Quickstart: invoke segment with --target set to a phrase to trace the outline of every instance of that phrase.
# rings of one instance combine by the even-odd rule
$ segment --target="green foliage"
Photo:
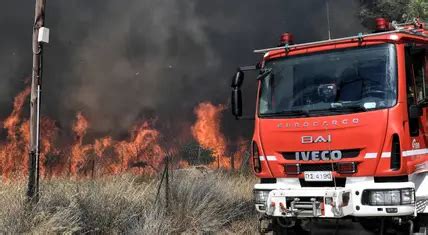
[[[197,142],[193,141],[183,145],[179,151],[179,157],[183,160],[187,161],[188,162],[192,165],[205,165],[210,163],[214,161],[211,150],[205,149],[198,144]]]
[[[409,17],[419,17],[422,19],[426,21],[428,21],[428,1],[426,0],[411,0],[408,6],[407,15],[408,13]]]
[[[360,0],[361,4],[360,17],[364,26],[369,27],[373,26],[375,18],[382,17],[386,18],[392,21],[403,22],[419,17],[424,20],[428,20],[428,0]]]

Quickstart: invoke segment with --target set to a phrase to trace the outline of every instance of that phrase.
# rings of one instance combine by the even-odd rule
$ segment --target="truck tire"
[[[368,232],[379,233],[380,233],[381,224],[380,220],[376,219],[363,219],[359,221],[361,226]]]
[[[276,218],[272,219],[272,231],[274,235],[304,235],[309,234],[311,233],[303,229],[302,228],[300,225],[300,221],[298,220],[296,220],[295,225],[291,227],[284,227],[281,222],[282,218]]]
[[[418,215],[414,221],[414,232],[417,233],[428,230],[428,214],[422,213],[424,214],[420,213],[422,214],[418,214]]]

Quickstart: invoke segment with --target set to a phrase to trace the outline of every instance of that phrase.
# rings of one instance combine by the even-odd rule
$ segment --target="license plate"
[[[308,172],[304,172],[305,181],[333,181],[332,172],[330,171],[310,171]]]

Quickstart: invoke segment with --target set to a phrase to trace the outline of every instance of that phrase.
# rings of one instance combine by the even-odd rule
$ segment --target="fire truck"
[[[428,208],[428,27],[418,19],[405,23],[390,22],[382,18],[377,18],[375,31],[371,33],[360,33],[354,36],[294,45],[292,33],[282,33],[280,46],[253,51],[264,56],[256,66],[240,67],[233,78],[231,104],[232,113],[238,119],[243,119],[241,89],[246,71],[257,70],[257,99],[251,161],[254,172],[260,181],[254,187],[255,208],[260,215],[260,232],[264,233],[273,230],[273,234],[292,233],[305,234],[314,222],[329,223],[347,220],[357,223],[367,230],[380,234],[391,228],[403,230],[407,233],[426,233]]]

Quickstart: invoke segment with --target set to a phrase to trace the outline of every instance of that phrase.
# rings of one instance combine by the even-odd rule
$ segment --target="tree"
[[[197,142],[193,141],[190,142],[185,144],[181,146],[181,148],[179,151],[179,155],[181,159],[187,161],[189,164],[194,165],[200,165],[200,164],[204,165],[212,163],[214,160],[213,154],[211,150],[205,149],[198,144]]]
[[[427,0],[360,0],[361,5],[360,16],[362,20],[363,25],[367,27],[372,27],[374,23],[374,19],[379,17],[383,17],[388,19],[392,21],[403,22],[419,17],[423,20],[428,20],[428,4]]]
[[[419,17],[424,20],[427,21],[428,19],[428,1],[426,0],[411,0],[408,6],[408,15],[411,17]]]

